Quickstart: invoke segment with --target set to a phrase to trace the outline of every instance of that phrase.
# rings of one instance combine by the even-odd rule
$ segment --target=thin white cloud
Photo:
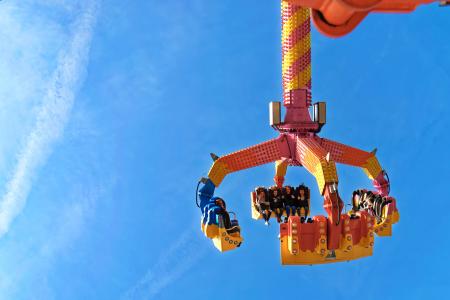
[[[202,239],[190,228],[181,235],[171,246],[171,247],[158,258],[156,264],[148,270],[146,274],[131,288],[122,296],[122,300],[152,299],[166,287],[175,281],[191,268],[201,258],[205,251],[205,248],[201,246],[200,242],[204,242],[204,239]]]
[[[73,106],[75,94],[79,87],[85,74],[89,51],[99,3],[95,1],[86,1],[86,6],[77,18],[73,27],[73,36],[59,56],[58,63],[47,92],[38,111],[37,120],[18,156],[17,163],[11,178],[7,184],[5,193],[0,202],[0,238],[8,231],[11,223],[24,207],[34,178],[39,167],[44,164],[51,152],[53,146],[61,137]]]

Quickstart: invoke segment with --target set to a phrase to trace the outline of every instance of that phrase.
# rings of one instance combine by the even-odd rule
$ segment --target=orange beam
[[[339,37],[347,34],[353,30],[370,12],[396,13],[406,13],[414,11],[418,5],[429,4],[433,2],[443,2],[437,0],[283,0],[289,3],[311,8],[313,21],[318,30],[323,34],[332,37]],[[449,1],[444,1],[445,4]]]

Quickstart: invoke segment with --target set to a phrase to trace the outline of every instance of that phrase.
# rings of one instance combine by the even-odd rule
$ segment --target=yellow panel
[[[321,159],[321,167],[323,171],[323,174],[325,182],[328,183],[337,182],[338,180],[336,166],[333,160],[327,161],[325,158]]]
[[[398,222],[399,220],[399,214],[398,210],[393,211],[389,216],[388,211],[389,204],[383,208],[382,217],[382,222],[379,223],[374,226],[375,233],[379,236],[391,236],[392,234],[392,225]]]
[[[288,162],[281,160],[277,160],[275,163],[275,169],[276,173],[275,176],[280,177],[285,177],[285,176],[287,172]]]
[[[371,156],[366,162],[363,166],[363,169],[367,176],[372,180],[376,178],[382,171],[382,169],[376,157],[375,156]]]
[[[299,251],[298,254],[293,254],[290,252],[288,247],[289,243],[288,236],[285,236],[280,239],[281,261],[282,265],[303,265],[324,264],[328,263],[341,262],[358,259],[372,255],[373,250],[372,246],[365,247],[360,245],[354,245],[350,251],[341,249],[339,249],[332,251],[324,249],[323,254],[317,253],[317,251]]]
[[[238,233],[232,235],[228,234],[225,228],[219,228],[219,233],[213,240],[214,245],[219,251],[223,252],[236,249],[242,243],[243,239]]]
[[[204,232],[207,237],[212,239],[213,238],[217,236],[218,236],[219,232],[219,227],[217,225],[213,224],[208,224],[204,226]]]
[[[331,158],[328,161],[326,158],[327,152],[314,140],[304,138],[306,139],[297,139],[297,148],[296,150],[300,158],[302,164],[309,172],[315,176],[320,192],[323,193],[324,189],[326,183],[338,183],[338,178],[335,163]]]
[[[210,170],[209,171],[208,176],[217,188],[219,186],[225,176],[230,173],[230,171],[225,163],[221,161],[220,162],[220,159],[214,162]]]
[[[316,178],[319,189],[320,192],[323,193],[324,189],[326,183],[337,183],[338,181],[337,171],[336,168],[335,163],[331,160],[328,162],[326,159],[322,159],[315,165],[314,170],[312,173],[315,177]]]

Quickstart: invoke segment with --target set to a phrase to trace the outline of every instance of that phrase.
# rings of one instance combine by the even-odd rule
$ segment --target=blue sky
[[[310,267],[281,267],[276,226],[267,227],[251,219],[249,193],[255,186],[272,184],[273,166],[267,165],[228,176],[217,191],[238,214],[245,242],[239,250],[220,255],[199,230],[200,213],[195,205],[195,183],[210,167],[209,151],[221,155],[277,136],[268,124],[267,102],[281,99],[279,1],[117,1],[21,0],[0,1],[0,175],[0,299],[162,299],[239,298],[264,299],[294,295],[319,299],[363,296],[368,299],[435,298],[446,293],[450,282],[446,266],[449,259],[447,189],[450,180],[448,156],[450,119],[450,55],[449,10],[430,5],[407,15],[371,15],[352,34],[338,40],[326,38],[313,31],[313,99],[328,101],[328,122],[320,135],[370,151],[377,146],[379,159],[389,173],[401,215],[392,238],[376,240],[374,256],[354,262]],[[370,186],[362,171],[339,165],[340,193],[347,203],[353,189]],[[312,187],[312,214],[325,214],[312,177],[303,169],[289,169],[286,182],[293,184],[304,182]]]

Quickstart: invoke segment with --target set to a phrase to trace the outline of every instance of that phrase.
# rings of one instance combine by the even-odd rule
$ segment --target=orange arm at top
[[[429,4],[433,2],[440,2],[444,4],[449,4],[450,0],[364,0],[283,0],[292,4],[311,8],[313,21],[318,30],[323,34],[332,37],[339,37],[349,33],[371,12],[407,13],[415,10],[418,5],[425,4]]]

